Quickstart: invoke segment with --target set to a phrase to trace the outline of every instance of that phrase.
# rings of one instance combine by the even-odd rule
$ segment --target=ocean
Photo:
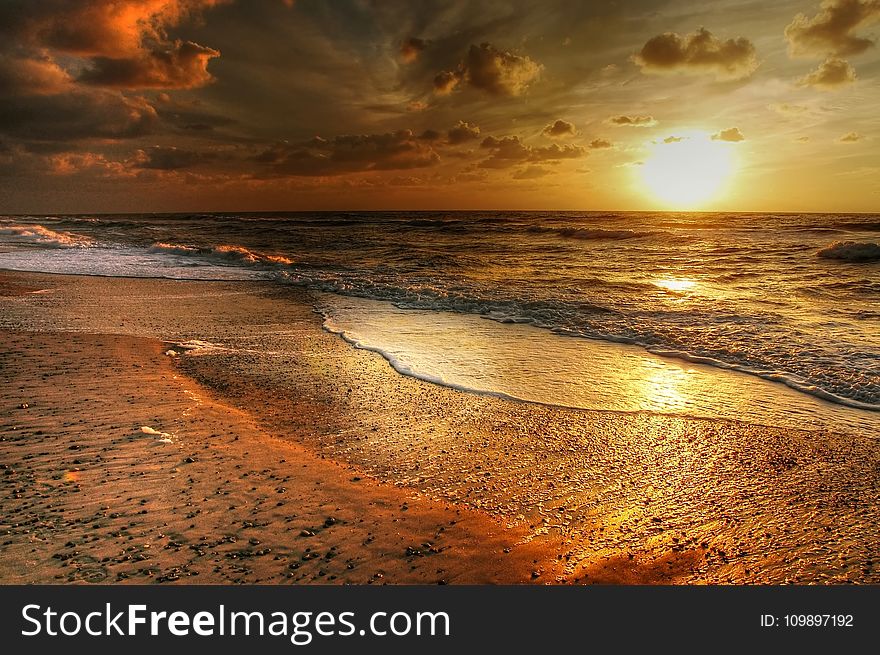
[[[880,423],[880,231],[879,215],[625,212],[358,212],[0,216],[0,268],[54,273],[210,280],[258,280],[313,289],[326,326],[354,345],[381,353],[398,372],[465,390],[554,405],[631,412],[659,412],[816,429],[876,434]]]

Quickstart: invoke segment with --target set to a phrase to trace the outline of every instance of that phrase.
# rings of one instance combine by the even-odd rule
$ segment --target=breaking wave
[[[31,225],[23,225],[16,224],[0,226],[0,240],[18,244],[30,244],[53,248],[61,248],[84,247],[92,245],[93,241],[89,238],[84,236],[66,232],[58,232],[37,224]]]
[[[880,261],[880,244],[871,242],[839,241],[819,250],[816,255],[823,258],[857,263],[864,262],[871,262]]]
[[[228,264],[243,264],[276,267],[293,265],[294,261],[286,257],[253,251],[241,246],[231,245],[221,245],[204,248],[192,246],[160,242],[152,245],[149,251],[153,253],[192,256]]]

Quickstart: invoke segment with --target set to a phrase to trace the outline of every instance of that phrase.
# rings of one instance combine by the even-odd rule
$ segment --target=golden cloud
[[[743,37],[722,41],[703,27],[695,32],[684,36],[669,32],[650,38],[642,48],[640,52],[633,56],[633,61],[640,66],[644,73],[665,73],[676,72],[694,74],[710,73],[721,79],[738,79],[750,76],[759,67],[755,47],[749,40]]]
[[[845,60],[833,57],[820,64],[817,69],[804,76],[797,81],[798,86],[808,86],[823,90],[834,90],[855,82],[857,78],[854,68]]]
[[[520,96],[539,76],[543,67],[528,57],[500,50],[488,42],[478,45],[471,45],[465,58],[454,70],[440,72],[434,79],[434,92],[442,95],[449,94],[462,80],[473,87],[494,95]]]
[[[821,11],[811,18],[799,13],[783,31],[789,44],[789,51],[792,56],[834,55],[840,56],[861,54],[875,44],[871,39],[857,36],[853,33],[856,29],[866,26],[880,19],[880,3],[876,0],[825,0],[821,5]]]

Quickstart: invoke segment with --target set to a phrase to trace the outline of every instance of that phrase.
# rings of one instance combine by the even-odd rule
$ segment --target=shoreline
[[[10,311],[3,330],[17,321],[18,332],[4,332],[3,340],[16,343],[23,365],[14,371],[3,365],[3,375],[25,376],[34,359],[44,358],[77,375],[90,369],[94,355],[133,339],[153,353],[149,361],[130,361],[131,351],[115,362],[138,363],[160,376],[208,403],[215,421],[242,424],[265,460],[287,448],[329,470],[358,471],[333,490],[341,508],[390,521],[371,535],[390,543],[385,559],[358,555],[386,566],[383,582],[567,582],[670,583],[875,582],[877,520],[866,514],[877,499],[877,459],[864,440],[844,435],[821,435],[827,443],[814,444],[818,434],[707,419],[630,415],[548,407],[480,397],[399,375],[379,354],[353,348],[322,326],[303,291],[266,288],[251,282],[221,283],[0,273],[0,293]],[[275,555],[292,553],[302,542],[279,515],[264,527],[251,552],[273,539],[272,554],[241,558],[250,563],[265,559],[243,581],[346,582],[344,574],[313,571],[303,560],[292,578],[277,576]],[[243,451],[238,442],[218,442],[191,425],[196,441],[233,485]],[[89,340],[82,331],[115,334],[103,347],[81,346],[85,359],[66,362],[64,348],[51,350],[51,344]],[[194,338],[221,344],[219,349],[167,357],[162,342],[143,338],[158,335],[176,344]],[[109,385],[146,400],[160,388],[114,375]],[[383,514],[364,499],[373,493],[407,499],[406,511]],[[162,479],[174,488],[199,461],[165,467]],[[216,541],[218,531],[199,515],[189,532]],[[3,408],[4,436],[19,417],[7,392]],[[224,492],[213,479],[189,493],[206,499]],[[229,581],[228,574],[202,569],[189,582]],[[164,419],[172,423],[205,407],[175,406]],[[441,535],[450,544],[433,554],[438,528],[452,520],[458,521]],[[446,577],[431,578],[422,562],[442,562]],[[73,406],[56,406],[56,416],[84,420]],[[13,466],[21,468],[45,457],[35,449]],[[403,515],[407,526],[422,526],[394,542]],[[277,491],[265,480],[260,493],[271,501]],[[45,285],[55,290],[44,294],[16,293]],[[63,405],[82,395],[82,389],[71,386]],[[129,441],[141,449],[145,435],[128,433]],[[19,455],[4,442],[4,462]],[[219,526],[225,514],[216,506],[211,515]],[[361,552],[352,539],[336,546]],[[160,422],[146,426],[178,435]],[[70,453],[52,450],[57,464]],[[38,330],[63,327],[66,335]],[[111,538],[123,546],[131,534]]]

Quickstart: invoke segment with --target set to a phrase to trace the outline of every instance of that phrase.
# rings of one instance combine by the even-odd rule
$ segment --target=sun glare
[[[696,282],[692,280],[676,278],[667,278],[665,279],[656,280],[653,282],[656,286],[665,290],[680,293],[692,290],[695,286]]]
[[[708,133],[693,131],[676,135],[650,145],[651,153],[640,168],[642,187],[659,201],[673,209],[697,209],[716,198],[722,193],[734,170],[734,162],[730,143],[712,139]]]

